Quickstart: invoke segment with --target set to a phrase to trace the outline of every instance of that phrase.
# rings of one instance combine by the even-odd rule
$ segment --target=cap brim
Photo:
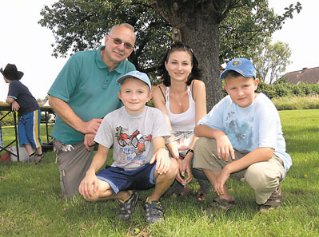
[[[120,85],[121,84],[123,83],[125,79],[129,78],[133,78],[143,82],[144,83],[148,86],[151,91],[151,84],[149,84],[142,79],[133,75],[127,75],[122,77],[121,77],[117,79],[117,81]]]
[[[225,70],[221,73],[220,78],[222,80],[224,79],[227,73],[227,72],[232,71],[234,71],[238,73],[242,76],[246,78],[254,78],[254,79],[256,78],[255,75],[248,75],[244,74],[241,70],[233,69],[227,69]]]

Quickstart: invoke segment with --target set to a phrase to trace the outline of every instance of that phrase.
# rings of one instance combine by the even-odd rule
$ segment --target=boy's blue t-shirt
[[[103,45],[96,50],[76,52],[67,62],[59,74],[49,90],[48,94],[51,96],[56,97],[66,102],[81,119],[85,121],[88,121],[94,118],[102,118],[108,113],[120,107],[121,103],[117,95],[120,87],[116,80],[119,77],[127,72],[135,70],[135,66],[127,60],[120,63],[114,70],[110,71],[103,61],[102,59],[101,52]],[[83,141],[83,134],[75,130],[64,122],[59,116],[57,116],[52,136],[64,144],[75,144]]]
[[[18,80],[15,80],[10,82],[9,86],[8,97],[12,98],[17,101],[17,102],[20,106],[20,108],[18,111],[18,115],[21,116],[34,111],[38,109],[40,109],[40,107],[37,101],[33,96],[27,87]]]
[[[286,144],[284,139],[279,115],[277,110],[269,98],[264,95],[265,94],[259,93],[251,105],[245,108],[240,107],[231,100],[230,96],[226,96],[217,104],[213,108],[209,113],[198,122],[198,124],[204,125],[223,131],[228,137],[234,149],[242,153],[248,153],[259,147],[266,147],[273,148],[275,154],[283,160],[286,171],[289,169],[292,164],[291,157],[286,151]]]

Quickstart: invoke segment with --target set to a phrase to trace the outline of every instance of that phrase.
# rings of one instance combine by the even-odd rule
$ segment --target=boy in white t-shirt
[[[255,191],[256,201],[261,211],[280,206],[281,202],[281,194],[280,183],[284,178],[292,163],[291,158],[286,152],[286,146],[282,131],[280,119],[278,112],[270,99],[263,94],[255,92],[257,88],[259,81],[256,77],[256,71],[252,63],[247,58],[235,58],[229,62],[221,75],[221,79],[224,79],[224,88],[228,95],[215,105],[209,113],[199,121],[195,129],[196,136],[200,137],[195,146],[195,154],[194,167],[202,169],[214,188],[218,196],[211,205],[211,208],[227,210],[233,207],[235,203],[234,199],[227,190],[226,183],[229,177],[235,178],[247,182],[251,188]]]
[[[99,144],[98,150],[93,159],[92,163],[79,187],[80,194],[87,200],[91,201],[111,199],[115,199],[119,200],[120,210],[118,217],[123,220],[129,220],[138,200],[138,194],[135,190],[144,190],[155,187],[154,190],[146,200],[144,207],[146,212],[146,220],[151,223],[158,221],[163,219],[163,210],[160,204],[159,200],[162,195],[170,186],[173,182],[176,176],[178,168],[176,160],[170,158],[168,152],[165,148],[165,144],[164,137],[169,136],[170,133],[163,116],[160,110],[145,105],[151,97],[151,84],[147,75],[138,71],[132,71],[119,78],[120,90],[118,95],[124,105],[123,107],[110,113],[105,116],[95,138],[95,142]],[[108,152],[113,145],[113,162],[111,166],[101,170],[106,161]]]

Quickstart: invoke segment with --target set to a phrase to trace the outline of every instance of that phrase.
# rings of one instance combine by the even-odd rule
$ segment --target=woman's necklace
[[[179,93],[175,92],[176,93],[172,92],[171,95],[171,97],[175,103],[176,104],[175,107],[177,104],[178,110],[179,112],[183,111],[184,103],[185,93],[187,93],[187,91],[184,91]]]

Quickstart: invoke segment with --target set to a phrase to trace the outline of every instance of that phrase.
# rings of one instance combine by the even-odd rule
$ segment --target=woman
[[[183,187],[193,179],[192,168],[193,148],[197,139],[194,135],[194,128],[197,123],[206,113],[206,90],[205,85],[200,79],[200,71],[198,67],[198,62],[190,47],[180,42],[176,42],[167,52],[160,68],[160,75],[162,79],[162,83],[153,88],[153,100],[155,107],[161,110],[164,115],[166,120],[172,131],[172,135],[167,142],[167,146],[172,156],[178,160],[179,164],[179,172],[176,179],[180,184],[175,183],[173,188],[178,190],[179,194],[183,195]],[[198,170],[193,169],[194,175],[198,180],[201,187],[196,197],[200,201],[204,200],[205,196],[210,187],[209,183],[205,180],[201,180],[201,175],[205,178],[204,174]]]

